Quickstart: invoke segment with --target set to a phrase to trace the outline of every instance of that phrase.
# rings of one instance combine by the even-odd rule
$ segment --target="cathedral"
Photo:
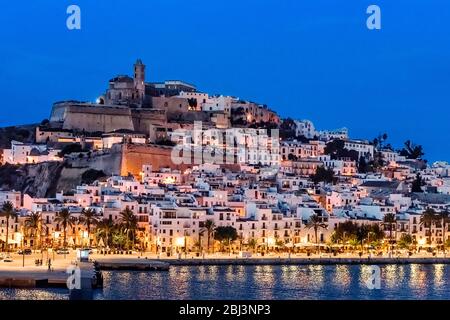
[[[120,75],[110,80],[108,89],[105,94],[98,99],[98,104],[115,105],[124,105],[136,108],[153,108],[152,99],[154,97],[170,97],[179,95],[182,92],[196,92],[197,90],[195,86],[179,80],[170,80],[162,82],[146,83],[145,80],[145,66],[139,58],[134,65],[134,77],[132,78],[126,75]]]

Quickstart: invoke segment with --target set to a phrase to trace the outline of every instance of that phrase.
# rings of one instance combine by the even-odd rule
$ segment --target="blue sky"
[[[320,130],[347,126],[352,137],[371,139],[380,133],[387,132],[391,142],[398,147],[407,139],[423,145],[429,160],[450,159],[450,144],[447,131],[450,113],[450,2],[446,0],[369,0],[290,0],[242,0],[212,1],[128,0],[68,1],[41,0],[2,3],[0,7],[0,77],[1,99],[0,126],[37,122],[48,117],[52,102],[66,99],[93,100],[106,89],[108,79],[117,74],[132,74],[132,63],[139,57],[147,64],[147,80],[181,79],[196,84],[201,91],[233,95],[267,104],[283,116],[312,120]],[[80,5],[82,13],[82,31],[69,31],[66,27],[66,7],[71,4]],[[382,14],[382,30],[372,32],[366,28],[366,8],[371,4],[380,5]]]

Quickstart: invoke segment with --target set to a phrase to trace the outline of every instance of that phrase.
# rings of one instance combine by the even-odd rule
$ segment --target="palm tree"
[[[425,228],[428,227],[428,241],[427,239],[428,244],[431,244],[431,231],[433,223],[437,222],[436,221],[437,216],[435,210],[431,208],[427,208],[423,213],[420,219],[420,224],[424,226]]]
[[[392,250],[392,237],[393,225],[396,224],[396,217],[394,213],[388,213],[384,215],[383,220],[384,225],[387,225],[389,229],[389,247],[390,253]]]
[[[215,222],[212,220],[209,219],[205,221],[205,227],[207,234],[207,250],[209,254],[210,246],[210,241],[211,237],[213,234],[216,227]]]
[[[41,236],[42,221],[41,214],[37,212],[33,212],[26,218],[25,222],[25,226],[29,231],[30,229],[33,239],[33,249],[37,248],[36,247],[37,239],[37,235]]]
[[[66,248],[67,244],[67,227],[71,227],[73,225],[73,221],[71,218],[71,214],[68,209],[65,208],[56,214],[55,221],[56,222],[62,225],[63,229],[63,247]]]
[[[91,244],[90,229],[91,225],[95,225],[98,221],[96,216],[95,215],[95,211],[91,209],[84,210],[83,208],[80,218],[81,222],[87,227],[88,239],[88,245],[90,248]]]
[[[129,209],[127,208],[120,212],[120,221],[121,225],[126,236],[126,242],[128,249],[129,247],[129,240],[131,234],[132,241],[132,245],[134,245],[135,230],[136,232],[138,225],[138,223],[136,215]]]
[[[314,215],[311,215],[309,220],[306,226],[309,229],[313,228],[314,230],[316,247],[317,253],[319,253],[318,236],[317,237],[318,229],[321,228],[325,229],[327,228],[327,224],[326,224],[321,220],[323,219],[316,214],[312,214]]]
[[[79,235],[78,230],[78,226],[81,221],[80,218],[74,217],[76,216],[71,216],[70,218],[73,226],[75,227],[75,232],[73,232],[75,235],[75,244],[78,244],[78,237]]]
[[[199,252],[201,255],[202,251],[202,238],[204,234],[206,231],[206,229],[205,228],[201,228],[200,230],[199,228],[198,235],[198,244]]]
[[[104,237],[105,239],[105,246],[109,246],[110,240],[110,236],[112,233],[115,227],[114,222],[110,219],[104,219],[100,221],[96,224],[97,237]]]
[[[445,246],[446,248],[446,238],[445,234],[447,225],[449,221],[450,212],[446,210],[443,210],[438,214],[441,220],[443,233],[442,232],[443,242],[443,252],[445,256],[446,251]]]
[[[17,213],[14,208],[14,205],[9,201],[5,202],[4,203],[1,210],[1,215],[5,217],[6,219],[6,239],[5,244],[6,250],[8,253],[9,249],[8,243],[9,233],[9,221],[10,219],[14,219],[17,217]]]
[[[252,238],[248,241],[248,246],[253,249],[251,250],[254,252],[256,248],[257,244],[257,243],[256,239]]]

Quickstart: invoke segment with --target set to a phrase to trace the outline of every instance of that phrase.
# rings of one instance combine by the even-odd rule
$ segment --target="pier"
[[[121,257],[117,258],[111,257],[98,257],[93,261],[97,269],[104,270],[136,270],[159,271],[165,271],[169,270],[170,264],[169,262],[142,258],[125,258]]]

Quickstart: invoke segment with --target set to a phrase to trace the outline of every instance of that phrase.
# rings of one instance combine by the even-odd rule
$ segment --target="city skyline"
[[[293,313],[306,308],[300,304],[307,300],[385,300],[450,300],[450,148],[446,130],[449,117],[450,83],[449,4],[441,0],[430,0],[425,7],[420,1],[271,0],[221,1],[142,0],[64,1],[43,0],[38,2],[2,4],[0,11],[0,85],[3,90],[0,123],[0,300],[155,300],[144,310],[161,311],[167,316],[227,317],[272,316],[285,309],[278,300],[296,300]]]
[[[7,27],[1,28],[0,35],[4,40],[1,58],[9,63],[1,68],[0,86],[8,88],[3,97],[4,105],[18,104],[21,108],[8,108],[0,121],[1,126],[38,122],[47,117],[49,108],[54,101],[73,99],[94,101],[99,93],[105,90],[104,80],[118,73],[129,74],[129,63],[139,57],[147,61],[149,82],[175,78],[195,83],[201,91],[236,96],[266,104],[281,116],[312,120],[321,129],[332,129],[343,126],[348,127],[353,137],[371,139],[386,131],[391,143],[399,149],[407,138],[424,146],[425,156],[430,162],[450,159],[445,136],[445,120],[449,112],[444,105],[450,98],[447,92],[449,62],[444,59],[450,47],[442,42],[449,27],[445,25],[447,13],[438,6],[448,6],[441,1],[431,1],[425,8],[415,1],[390,3],[377,1],[382,11],[382,30],[367,30],[365,23],[367,16],[365,10],[370,3],[338,3],[334,1],[318,1],[311,3],[286,2],[277,6],[270,5],[270,1],[259,2],[206,4],[199,0],[192,4],[137,1],[134,6],[123,6],[121,1],[95,4],[79,0],[82,13],[82,30],[68,31],[65,25],[67,1],[53,7],[49,0],[23,8],[13,4],[4,5],[0,15]],[[22,94],[24,78],[29,85],[26,94]],[[368,121],[368,115],[382,120]]]

